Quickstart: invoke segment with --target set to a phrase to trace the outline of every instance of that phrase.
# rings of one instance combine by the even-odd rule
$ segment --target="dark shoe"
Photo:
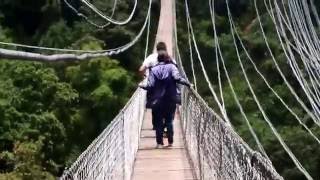
[[[168,144],[167,148],[172,148],[173,146],[172,142],[171,144]]]
[[[163,147],[163,145],[161,144],[157,144],[155,148],[158,149],[162,149]]]

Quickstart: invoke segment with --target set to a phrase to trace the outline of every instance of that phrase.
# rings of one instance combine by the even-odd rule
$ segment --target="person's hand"
[[[147,84],[145,83],[147,83],[145,79],[141,81],[138,85],[138,87],[142,88],[146,88]]]
[[[190,86],[189,87],[193,89],[194,89],[194,84],[190,83]]]
[[[144,84],[142,80],[138,85],[138,87],[144,87]]]

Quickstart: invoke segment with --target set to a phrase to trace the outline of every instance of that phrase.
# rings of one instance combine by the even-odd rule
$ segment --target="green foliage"
[[[53,63],[39,63],[0,59],[0,179],[54,179],[62,174],[63,170],[72,164],[79,155],[110,122],[127,101],[133,91],[135,74],[127,70],[136,70],[142,59],[144,42],[140,42],[126,53],[113,59],[107,57],[97,58],[90,61],[67,63],[63,62]],[[68,48],[88,50],[100,50],[126,44],[135,36],[142,23],[147,4],[141,2],[130,27],[122,28],[111,26],[103,30],[98,30],[75,15],[73,11],[66,7],[63,1],[39,1],[25,2],[20,0],[12,1],[0,1],[0,41],[24,43],[59,48]],[[132,3],[119,2],[117,8],[120,13],[116,13],[114,19],[125,19],[132,8]],[[104,6],[106,12],[111,12],[112,4],[100,0],[94,2]],[[72,2],[82,13],[86,11],[76,2]],[[87,13],[91,19],[96,19],[91,11]],[[46,53],[53,53],[48,51],[40,51]]]

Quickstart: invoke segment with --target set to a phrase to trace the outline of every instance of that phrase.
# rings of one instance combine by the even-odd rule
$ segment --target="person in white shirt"
[[[146,58],[142,64],[139,69],[139,72],[143,74],[143,75],[147,75],[147,69],[154,66],[158,64],[158,52],[161,51],[167,51],[166,44],[163,42],[158,42],[156,46],[156,48],[157,52],[151,54]],[[176,63],[174,59],[173,58],[172,60],[175,65]]]

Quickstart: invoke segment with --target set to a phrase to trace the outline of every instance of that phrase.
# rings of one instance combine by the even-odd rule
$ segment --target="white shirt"
[[[144,61],[142,65],[146,67],[147,68],[152,67],[158,64],[158,53],[153,53],[149,55]],[[172,60],[176,65],[176,63],[175,59],[172,59]]]
[[[143,62],[142,66],[146,67],[145,77],[143,81],[141,83],[140,81],[140,86],[146,86],[149,73],[149,68],[154,66],[158,64],[158,53],[156,52],[151,54],[143,61]],[[172,61],[176,64],[175,58],[174,60],[172,57]]]

